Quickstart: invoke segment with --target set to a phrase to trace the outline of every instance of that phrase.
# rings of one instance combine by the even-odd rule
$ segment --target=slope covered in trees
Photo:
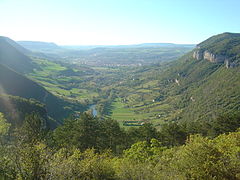
[[[233,58],[233,60],[236,60],[240,58],[240,33],[225,33],[221,34],[211,37],[208,39],[197,45],[203,50],[207,50],[213,53],[221,55],[225,55],[230,58]]]
[[[55,119],[50,118],[45,105],[33,99],[27,99],[16,96],[12,96],[4,94],[0,94],[0,108],[1,112],[5,115],[5,117],[11,125],[12,129],[18,127],[20,127],[23,123],[23,121],[28,114],[35,113],[37,114],[45,120],[44,123],[47,129],[48,128],[56,128],[59,124],[60,123],[54,120]]]
[[[73,103],[63,100],[53,95],[47,91],[42,87],[36,83],[19,74],[0,64],[0,85],[1,89],[0,90],[1,94],[8,94],[10,95],[22,97],[28,99],[32,98],[44,104],[46,104],[46,109],[49,116],[55,119],[59,122],[61,123],[62,119],[66,117],[72,113],[74,109],[79,110],[83,110],[81,109],[81,105],[77,105]],[[68,109],[64,109],[65,105],[70,107]],[[72,105],[72,110],[71,108]]]
[[[53,132],[46,132],[43,126],[43,119],[35,113],[26,117],[24,124],[13,133],[9,129],[9,124],[5,121],[3,116],[0,115],[0,177],[7,179],[104,179],[120,180],[139,179],[150,179],[154,180],[163,179],[221,179],[225,180],[230,179],[239,179],[240,171],[239,154],[240,132],[233,129],[229,129],[221,132],[227,133],[213,138],[200,135],[190,135],[185,142],[177,138],[179,134],[173,128],[165,127],[159,132],[150,124],[146,124],[139,128],[133,128],[127,131],[121,128],[117,122],[112,120],[101,120],[94,118],[87,114],[83,114],[80,118],[68,120]],[[168,129],[175,133],[175,135],[166,133]],[[239,115],[233,119],[239,122]],[[164,142],[162,138],[163,136],[169,140]],[[170,144],[171,140],[175,140],[175,144]],[[12,138],[6,141],[11,136]]]

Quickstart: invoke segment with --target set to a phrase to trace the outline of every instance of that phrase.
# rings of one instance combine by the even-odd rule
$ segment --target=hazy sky
[[[0,35],[9,37],[15,40],[32,40],[52,42],[62,45],[86,45],[109,44],[132,44],[154,42],[187,43],[198,43],[211,36],[217,34],[224,32],[240,32],[240,0],[0,0]]]

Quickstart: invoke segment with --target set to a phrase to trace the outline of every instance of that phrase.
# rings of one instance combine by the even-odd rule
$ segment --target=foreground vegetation
[[[128,130],[121,129],[119,125],[116,121],[110,119],[106,120],[99,120],[87,114],[82,114],[80,118],[69,118],[64,124],[53,131],[47,131],[44,127],[44,119],[37,114],[32,114],[27,116],[22,126],[14,129],[6,121],[2,115],[0,117],[0,178],[5,179],[98,179],[117,179],[121,180],[138,179],[225,179],[240,179],[240,131],[236,129],[240,126],[240,115],[224,115],[209,124],[179,124],[175,123],[167,124],[158,132],[151,124],[146,124],[138,128],[131,128]]]

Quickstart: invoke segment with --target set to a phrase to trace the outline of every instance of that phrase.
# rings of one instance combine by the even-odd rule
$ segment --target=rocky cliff
[[[198,50],[194,51],[193,55],[193,59],[194,58],[198,60],[202,60],[201,59],[207,60],[211,62],[219,63],[223,63],[229,59],[227,57],[222,55],[214,54],[206,50],[204,51],[200,49],[196,49]]]
[[[240,65],[240,33],[224,33],[214,36],[213,36],[202,42],[197,45],[197,46],[193,52],[193,58],[199,60],[207,60],[214,63],[220,63],[225,64],[227,68],[231,67],[235,67]]]
[[[193,58],[199,60],[203,59],[203,54],[205,53],[201,50],[195,50],[193,53]]]
[[[215,54],[212,53],[207,50],[203,50],[199,48],[201,47],[197,47],[195,51],[193,53],[193,58],[199,60],[207,60],[214,63],[225,63],[225,64],[227,68],[232,68],[237,66],[238,64],[235,62],[231,62],[231,60],[226,56]]]

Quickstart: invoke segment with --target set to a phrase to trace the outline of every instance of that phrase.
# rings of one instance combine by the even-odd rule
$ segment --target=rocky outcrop
[[[233,68],[239,66],[239,63],[235,62],[232,62],[228,60],[226,60],[225,63],[226,68]]]
[[[220,63],[224,63],[227,59],[228,58],[222,55],[217,55],[212,53],[208,51],[204,51],[203,58],[203,59],[207,60],[211,62]]]
[[[176,79],[175,78],[175,83],[179,84],[177,85],[180,86],[180,80]]]
[[[228,57],[222,55],[214,54],[206,50],[204,51],[199,48],[201,47],[197,47],[195,51],[193,53],[193,58],[199,60],[207,60],[214,63],[224,63],[227,69],[228,68],[233,68],[239,66],[239,64],[235,62],[233,62],[227,58]]]
[[[193,57],[194,58],[198,60],[204,59],[203,58],[203,56],[204,52],[200,50],[196,50],[195,52],[194,50]]]
[[[201,59],[207,60],[211,62],[220,63],[224,63],[227,59],[228,58],[222,55],[217,55],[210,52],[206,50],[205,51],[201,50],[195,50],[193,53],[193,58],[197,59],[198,60],[203,60]]]

